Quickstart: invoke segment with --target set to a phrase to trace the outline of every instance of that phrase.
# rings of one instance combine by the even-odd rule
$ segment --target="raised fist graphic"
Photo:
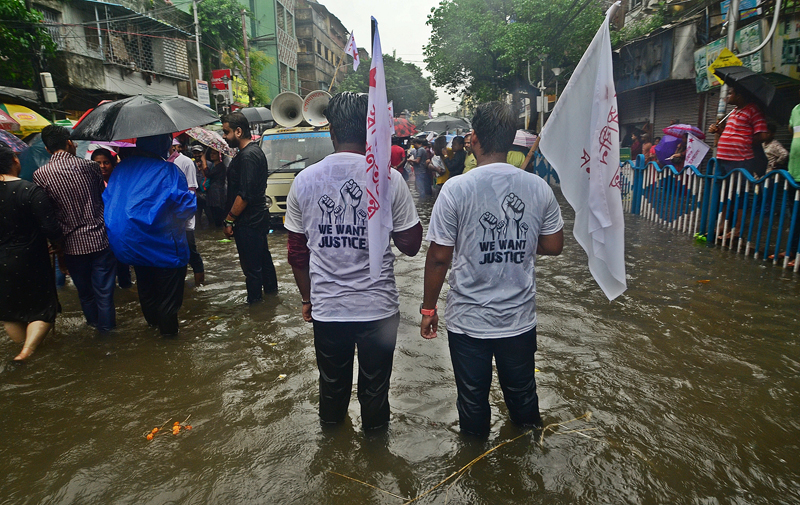
[[[357,211],[357,224],[360,226],[365,226],[366,224],[367,217],[367,213],[362,209]]]
[[[524,213],[525,203],[513,193],[511,193],[502,201],[502,208],[506,218],[506,223],[508,227],[511,227],[512,220],[516,225],[516,238],[519,239],[521,235],[520,226],[520,221]]]
[[[352,221],[355,226],[357,223],[356,209],[360,203],[363,192],[356,182],[352,179],[349,179],[342,187],[340,191],[344,203],[346,207],[350,207],[352,210],[353,219]]]
[[[498,222],[498,218],[489,212],[485,212],[481,217],[479,221],[484,230],[483,237],[484,242],[487,238],[487,231],[491,232],[491,240],[495,240],[495,230],[497,226]]]
[[[335,223],[338,224],[343,224],[344,222],[344,218],[345,210],[343,206],[339,205],[334,209],[333,213],[335,217]]]
[[[335,203],[330,197],[326,194],[319,199],[318,204],[322,212],[322,217],[323,223],[331,224],[331,213],[333,212]]]
[[[504,221],[499,221],[497,225],[497,234],[498,238],[505,238],[507,234],[508,229],[508,225],[506,221],[502,220]]]
[[[519,225],[522,236],[522,237],[526,237],[526,236],[529,229],[528,224],[523,222]]]

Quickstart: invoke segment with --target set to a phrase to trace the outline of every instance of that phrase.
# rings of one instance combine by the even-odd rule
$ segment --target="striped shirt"
[[[104,183],[99,165],[95,162],[82,159],[64,151],[60,151],[52,155],[49,162],[34,172],[33,182],[42,187],[56,205],[57,215],[64,237],[64,253],[68,255],[83,255],[101,251],[109,247],[104,220],[104,207],[102,197]]]
[[[755,158],[752,146],[754,134],[767,132],[767,125],[763,115],[756,105],[750,103],[744,107],[735,109],[730,116],[720,137],[717,150],[717,158],[722,160],[741,161]]]

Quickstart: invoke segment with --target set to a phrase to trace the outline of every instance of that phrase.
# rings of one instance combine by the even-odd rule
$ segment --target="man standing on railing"
[[[761,145],[767,138],[768,134],[767,125],[764,115],[753,101],[750,95],[735,86],[731,86],[729,92],[727,103],[735,107],[722,127],[719,123],[713,124],[709,127],[709,133],[717,135],[717,158],[719,167],[717,174],[722,176],[726,175],[736,168],[743,168],[755,176],[763,176],[766,170],[766,160],[761,161],[754,152],[754,144],[763,153]],[[728,235],[721,238],[725,240],[737,237],[738,231],[741,227],[741,210],[740,210]],[[725,217],[729,209],[725,209]]]
[[[719,169],[718,174],[725,175],[735,168],[743,168],[754,174],[763,175],[765,167],[760,167],[753,149],[755,143],[762,144],[767,138],[767,124],[764,116],[750,96],[735,86],[731,86],[729,92],[727,103],[736,107],[724,124],[712,124],[709,128],[709,133],[717,134],[717,159],[719,163]]]

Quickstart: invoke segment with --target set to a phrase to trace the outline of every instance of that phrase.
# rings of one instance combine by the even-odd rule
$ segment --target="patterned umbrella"
[[[189,136],[196,140],[202,144],[230,157],[235,156],[235,151],[229,147],[225,140],[217,133],[201,127],[194,127],[184,132]]]
[[[34,133],[40,132],[44,127],[50,125],[50,122],[36,112],[26,107],[20,105],[0,103],[0,111],[4,112],[14,120],[18,124],[18,128],[11,131],[19,134],[24,137]]]
[[[537,136],[526,131],[521,129],[516,132],[513,144],[518,146],[525,147],[531,147],[535,143]]]
[[[18,154],[28,149],[30,147],[14,135],[7,132],[3,130],[0,130],[0,142],[4,143],[9,147],[16,153]]]
[[[686,124],[675,124],[667,127],[663,129],[663,133],[676,137],[680,137],[684,134],[690,133],[701,140],[705,139],[705,135],[703,131],[696,127]]]
[[[401,117],[394,119],[395,131],[396,136],[401,137],[406,137],[414,135],[417,133],[417,130],[413,123],[412,123],[406,118]]]
[[[20,127],[19,123],[6,113],[0,109],[0,129],[10,131],[19,131],[19,127]]]

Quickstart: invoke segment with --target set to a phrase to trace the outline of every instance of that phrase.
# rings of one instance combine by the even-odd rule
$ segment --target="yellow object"
[[[18,134],[23,138],[31,134],[38,133],[45,127],[51,124],[49,121],[36,112],[24,106],[11,104],[2,104],[2,107],[8,114],[12,118],[20,125],[20,130],[12,133]]]
[[[725,82],[715,75],[714,70],[717,68],[732,66],[742,66],[743,64],[741,60],[733,53],[729,49],[725,48],[721,50],[721,51],[718,57],[708,67],[708,73],[716,79],[721,85]]]
[[[477,166],[477,162],[475,157],[474,154],[468,154],[465,159],[465,167],[463,173],[465,173],[474,168]]]
[[[526,156],[522,153],[518,151],[509,151],[507,154],[507,163],[508,163],[518,168],[521,168]]]

